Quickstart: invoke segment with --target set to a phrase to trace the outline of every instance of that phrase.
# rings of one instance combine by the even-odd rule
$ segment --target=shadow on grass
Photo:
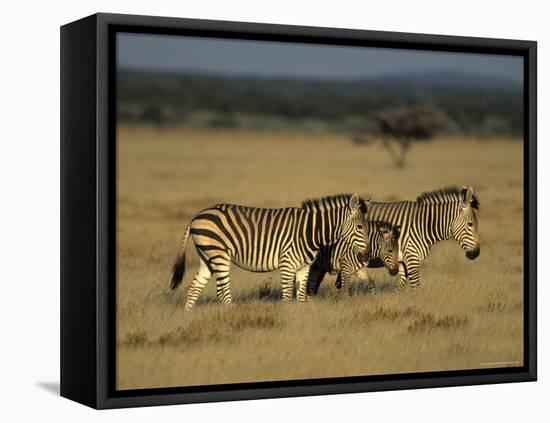
[[[376,288],[373,290],[369,289],[366,282],[361,281],[355,284],[352,284],[352,295],[373,295],[374,293],[389,294],[393,294],[396,290],[396,283],[389,281],[376,282],[375,284]]]
[[[232,295],[234,305],[235,304],[247,303],[259,300],[268,303],[274,303],[282,299],[282,291],[280,287],[276,287],[265,281],[255,289],[244,292],[239,292]],[[157,306],[173,308],[184,308],[186,303],[187,289],[180,289],[173,291],[168,289],[162,292],[151,292],[146,296],[145,301],[149,306]],[[215,295],[204,295],[204,292],[196,302],[195,307],[210,305],[221,304]]]
[[[374,290],[368,288],[367,282],[361,280],[351,282],[350,287],[351,296],[363,296],[372,295],[376,293],[381,294],[392,294],[396,292],[397,283],[391,280],[376,281]],[[326,299],[333,299],[340,296],[340,289],[336,288],[334,283],[326,281],[320,287],[316,297]]]
[[[240,293],[236,298],[236,302],[241,303],[249,302],[257,300],[270,303],[280,301],[282,298],[282,288],[274,286],[270,283],[265,281],[261,284],[254,290],[247,292]]]
[[[254,289],[248,291],[235,293],[232,297],[234,304],[240,304],[252,302],[258,300],[267,303],[274,303],[282,300],[282,290],[279,284],[274,283],[270,281],[264,281]],[[145,300],[150,304],[173,307],[185,307],[187,291],[184,289],[180,289],[176,291],[167,291],[160,293],[150,293]],[[352,283],[351,288],[351,296],[362,296],[373,295],[374,293],[385,294],[393,294],[396,289],[395,283],[391,281],[382,281],[376,283],[376,288],[374,291],[369,289],[366,282],[361,281]],[[326,283],[320,287],[317,295],[311,297],[314,298],[333,300],[341,297],[340,290],[336,289],[332,284]],[[203,293],[198,300],[195,306],[219,304],[219,301],[216,296],[205,296]],[[296,291],[294,288],[293,293],[293,298],[296,299]]]

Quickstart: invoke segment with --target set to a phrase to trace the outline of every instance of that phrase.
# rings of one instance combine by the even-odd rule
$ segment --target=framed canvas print
[[[105,14],[96,14],[61,28],[61,261],[61,395],[96,408],[107,408],[536,380],[536,42]]]

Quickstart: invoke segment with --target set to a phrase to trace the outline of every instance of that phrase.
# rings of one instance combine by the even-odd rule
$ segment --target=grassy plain
[[[407,167],[400,169],[394,168],[388,155],[379,145],[357,146],[344,136],[296,133],[120,127],[118,134],[117,388],[122,389],[177,386],[494,367],[523,364],[523,192],[522,143],[515,140],[442,139],[412,147]],[[339,299],[332,277],[327,277],[317,298],[303,305],[281,303],[278,273],[253,273],[232,268],[232,290],[235,307],[228,309],[217,302],[213,280],[208,284],[194,312],[184,313],[186,290],[199,265],[192,243],[188,244],[187,271],[182,286],[174,292],[169,289],[170,272],[181,235],[195,212],[221,201],[267,207],[298,206],[302,199],[350,191],[381,200],[414,199],[420,192],[448,185],[473,185],[481,200],[480,221],[481,256],[470,262],[453,240],[438,244],[424,264],[420,289],[392,292],[395,282],[382,269],[370,272],[379,287],[374,294],[354,279],[352,299]]]

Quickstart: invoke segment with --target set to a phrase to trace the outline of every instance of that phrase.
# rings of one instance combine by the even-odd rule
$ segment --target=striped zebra
[[[343,288],[344,295],[350,296],[349,283],[351,275],[357,272],[360,278],[368,281],[368,289],[374,289],[374,282],[370,279],[366,270],[366,261],[360,256],[353,254],[347,239],[341,239],[332,244],[322,248],[310,269],[307,289],[309,295],[316,295],[320,285],[326,273],[338,273],[336,284],[338,289]],[[380,258],[383,264],[387,268],[391,275],[396,275],[398,271],[398,259],[400,227],[383,222],[367,221],[368,249],[368,259]]]
[[[402,290],[408,278],[412,288],[417,288],[420,282],[419,274],[423,262],[428,255],[431,247],[441,240],[455,239],[464,251],[467,258],[473,260],[479,256],[480,252],[477,211],[479,207],[479,201],[472,187],[448,187],[424,193],[417,197],[416,201],[380,202],[370,201],[366,216],[368,220],[383,220],[402,227],[399,242],[400,248],[399,283],[398,288]],[[379,263],[369,261],[369,267],[378,267]]]
[[[198,213],[189,224],[180,243],[180,248],[173,269],[171,288],[175,289],[182,283],[185,269],[185,250],[188,238],[192,237],[199,256],[199,269],[188,291],[186,309],[192,308],[212,275],[216,278],[218,299],[225,304],[231,304],[230,281],[230,263],[247,270],[257,272],[280,271],[283,300],[287,302],[292,299],[294,286],[296,282],[298,301],[306,301],[306,287],[310,266],[321,248],[342,238],[350,240],[355,253],[367,259],[367,238],[364,214],[367,210],[367,203],[356,194],[343,194],[304,201],[300,208],[291,207],[278,209],[249,207],[230,204],[219,204]]]

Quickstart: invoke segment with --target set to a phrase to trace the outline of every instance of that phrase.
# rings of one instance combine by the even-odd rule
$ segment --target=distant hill
[[[184,123],[217,126],[292,126],[299,127],[316,121],[318,127],[341,131],[354,132],[368,126],[375,114],[386,109],[414,105],[435,107],[445,113],[453,124],[451,129],[457,133],[483,135],[520,135],[523,130],[523,104],[522,85],[515,81],[455,72],[441,72],[397,74],[374,78],[350,80],[277,78],[230,76],[194,73],[158,73],[121,70],[118,79],[118,114],[121,121],[146,121],[161,125]]]
[[[518,93],[522,91],[522,84],[518,81],[513,80],[500,77],[494,77],[483,74],[479,74],[455,72],[435,72],[428,72],[400,73],[392,75],[364,80],[364,84],[373,84],[390,85],[397,84],[405,86],[412,86],[430,88],[447,89],[451,90],[456,89],[474,89],[486,91],[513,92]]]

